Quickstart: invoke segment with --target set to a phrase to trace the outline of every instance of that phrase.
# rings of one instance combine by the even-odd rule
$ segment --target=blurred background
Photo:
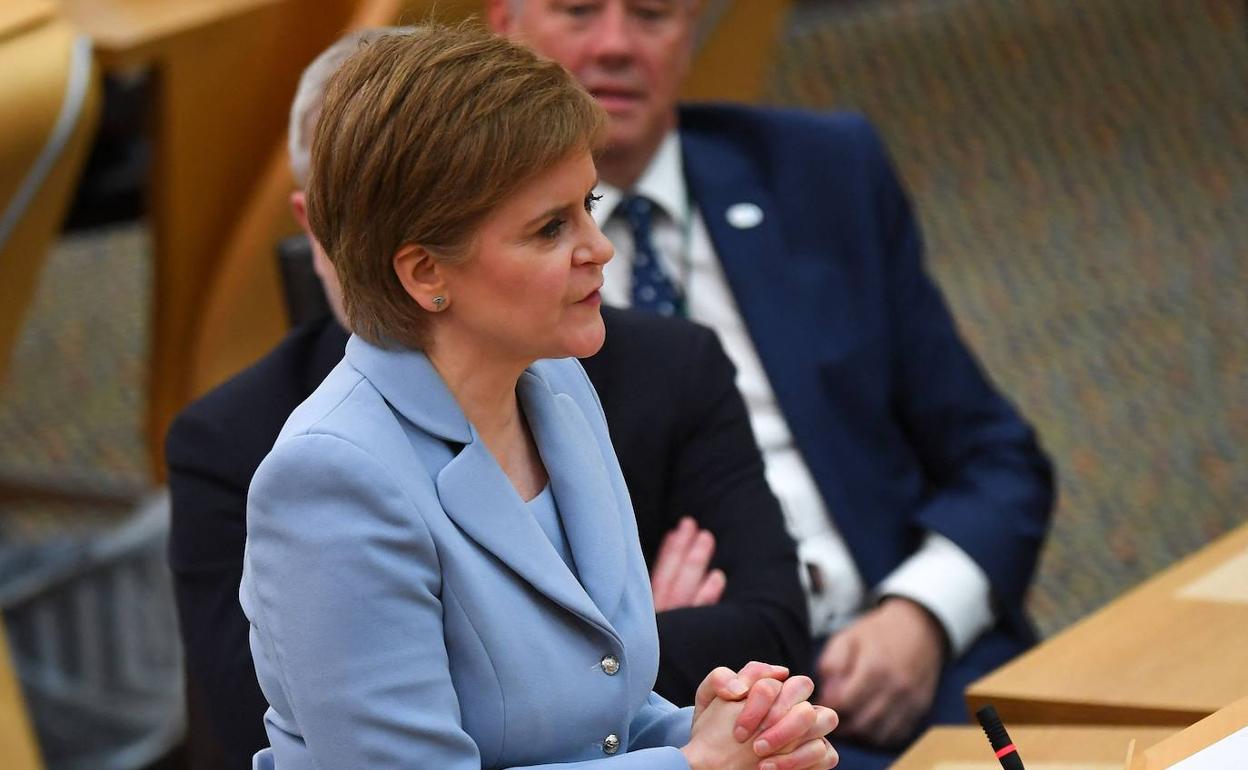
[[[999,385],[1035,425],[1058,470],[1060,502],[1029,606],[1043,634],[1053,634],[1248,518],[1248,49],[1248,5],[1242,0],[708,0],[689,97],[862,111],[883,133],[917,208],[932,270],[971,345]],[[186,721],[176,624],[164,554],[168,512],[162,489],[161,442],[176,410],[272,348],[290,324],[274,243],[297,230],[285,209],[291,183],[283,145],[287,112],[299,71],[347,28],[475,13],[478,3],[353,0],[5,0],[0,7],[0,600],[8,652],[0,657],[0,767],[180,768]]]

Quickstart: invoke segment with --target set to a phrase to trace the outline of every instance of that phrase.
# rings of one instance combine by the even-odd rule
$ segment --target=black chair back
[[[305,234],[285,238],[279,241],[276,248],[288,317],[293,327],[316,320],[330,313],[331,309],[321,283],[314,269],[311,243]]]

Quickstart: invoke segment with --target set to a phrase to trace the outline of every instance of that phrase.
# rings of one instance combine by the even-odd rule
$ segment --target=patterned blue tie
[[[622,199],[617,209],[625,214],[631,229],[634,246],[631,298],[633,308],[666,316],[683,314],[682,299],[679,291],[663,269],[653,242],[651,231],[651,216],[655,205],[647,198],[634,195]]]

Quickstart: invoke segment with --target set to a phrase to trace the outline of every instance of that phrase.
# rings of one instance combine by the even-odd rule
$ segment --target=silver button
[[[606,655],[601,659],[600,664],[601,668],[607,675],[612,676],[616,674],[619,670],[620,666],[619,660],[614,655]]]
[[[617,753],[620,747],[620,740],[616,734],[610,734],[604,739],[603,746],[603,750],[605,754],[610,755]]]

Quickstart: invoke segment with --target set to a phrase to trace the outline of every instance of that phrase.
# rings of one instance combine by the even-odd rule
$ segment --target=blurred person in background
[[[920,231],[876,130],[858,115],[724,105],[678,105],[678,92],[689,68],[699,0],[486,0],[487,19],[495,30],[561,62],[609,113],[608,142],[596,159],[602,182],[595,217],[618,251],[604,270],[603,300],[610,304],[689,318],[716,329],[735,367],[765,459],[767,477],[797,541],[817,647],[818,700],[841,713],[838,746],[846,768],[883,768],[924,726],[967,720],[962,694],[967,684],[1034,644],[1035,634],[1022,606],[1054,503],[1051,469],[1029,426],[994,388],[960,337],[939,291],[923,267]]]
[[[633,504],[643,551],[652,578],[661,652],[656,692],[677,703],[690,704],[705,672],[718,664],[738,669],[750,660],[770,660],[802,672],[810,657],[805,603],[798,580],[796,555],[777,504],[767,486],[745,407],[734,385],[734,371],[714,334],[688,321],[604,307],[606,340],[601,351],[582,362],[600,396]],[[285,420],[341,360],[348,337],[340,287],[331,262],[309,229],[305,195],[312,137],[328,79],[361,44],[396,30],[352,32],[326,50],[304,71],[290,114],[289,147],[296,185],[290,205],[310,240],[315,265],[333,315],[299,326],[264,359],[185,409],[170,429],[166,448],[172,504],[170,552],[193,707],[209,724],[193,720],[192,750],[219,749],[226,768],[249,768],[252,755],[267,744],[263,723],[265,708],[248,647],[248,623],[238,603],[245,533],[246,492],[258,465],[272,447]]]

